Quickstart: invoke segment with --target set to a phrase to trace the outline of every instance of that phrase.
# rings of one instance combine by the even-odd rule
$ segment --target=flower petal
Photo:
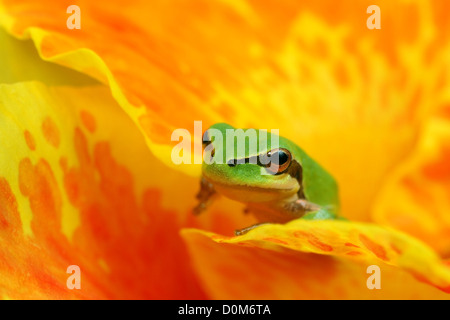
[[[2,50],[0,52],[0,68],[2,71],[0,74],[0,83],[9,83],[29,81],[40,81],[48,85],[60,85],[83,86],[99,84],[97,81],[71,69],[62,67],[53,63],[43,61],[37,53],[32,41],[24,41],[18,40],[10,36],[2,29],[0,29],[0,41]]]
[[[396,279],[399,274],[402,278],[405,271],[411,274],[419,281],[428,283],[450,294],[450,268],[429,248],[420,242],[402,233],[373,225],[343,221],[310,221],[299,219],[284,225],[262,225],[242,236],[234,237],[226,237],[189,228],[184,234],[197,265],[205,263],[206,253],[210,256],[209,260],[213,262],[216,255],[219,261],[208,263],[207,268],[216,269],[225,261],[229,261],[224,267],[243,273],[246,267],[262,281],[267,278],[265,274],[272,267],[279,272],[284,272],[291,277],[296,274],[285,270],[299,267],[298,282],[307,281],[304,273],[317,268],[325,273],[332,273],[324,265],[337,264],[329,269],[343,269],[342,274],[336,271],[322,282],[319,278],[320,272],[311,271],[316,282],[328,291],[327,284],[335,281],[342,285],[338,280],[331,281],[329,277],[350,281],[351,274],[358,269],[360,282],[356,291],[349,289],[345,297],[356,298],[360,291],[365,285],[365,276],[362,267],[374,264],[379,265],[382,270],[387,270],[387,281],[397,283],[388,285],[390,294],[407,297],[407,290],[395,292],[394,287],[399,284]],[[306,253],[312,253],[329,256],[329,258],[308,256],[303,254],[299,258],[291,250]],[[204,283],[222,281],[218,278],[208,279],[208,275],[215,275],[210,269],[203,278]],[[292,298],[301,295],[297,288],[286,294]],[[218,243],[232,245],[225,247],[209,243],[205,237],[213,240]],[[267,261],[280,259],[284,262],[274,262],[267,267],[262,267]],[[317,297],[337,298],[323,293],[314,292]],[[237,290],[240,286],[223,284],[230,290]],[[284,286],[273,284],[272,290],[284,290]],[[258,248],[276,251],[269,253],[261,252]],[[306,266],[301,266],[303,257],[307,257]],[[436,293],[431,290],[426,292],[433,297]],[[407,286],[415,287],[410,278]],[[270,292],[274,297],[278,297],[277,292]],[[243,254],[248,254],[250,259],[243,258]],[[257,268],[261,268],[263,272],[259,273]],[[384,280],[384,271],[380,276]],[[244,291],[241,297],[246,298]],[[424,287],[420,284],[416,289]],[[420,290],[413,293],[420,294]],[[283,282],[290,281],[284,278]],[[220,295],[216,290],[215,295]],[[297,259],[298,263],[292,263]],[[280,271],[278,265],[282,266]]]
[[[448,295],[431,286],[419,282],[406,272],[396,267],[385,264],[381,264],[375,259],[365,261],[291,251],[280,253],[257,248],[248,243],[237,246],[223,243],[218,245],[206,236],[195,231],[185,230],[183,234],[188,244],[192,256],[194,260],[195,268],[205,287],[209,296],[215,299],[389,299],[448,299]],[[367,267],[374,264],[380,266],[381,290],[369,290],[366,283],[371,274],[367,272]]]
[[[407,160],[390,176],[377,201],[374,217],[375,221],[404,231],[426,242],[444,257],[450,257],[450,220],[449,216],[450,206],[450,115],[448,105],[440,110],[423,126],[423,133],[415,149]],[[446,99],[450,101],[448,93]]]
[[[107,87],[101,85],[81,87],[48,87],[38,81],[0,85],[0,135],[2,143],[0,158],[0,260],[0,297],[33,299],[31,298],[204,298],[204,293],[198,285],[189,263],[189,258],[178,231],[183,220],[179,215],[192,205],[192,195],[173,201],[172,189],[173,173],[150,153],[139,131],[113,100]],[[81,290],[69,290],[65,283],[70,275],[65,272],[70,265],[78,265],[81,270]]]

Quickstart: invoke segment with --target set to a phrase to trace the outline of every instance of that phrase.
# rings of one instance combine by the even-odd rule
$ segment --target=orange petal
[[[430,119],[423,127],[423,133],[416,147],[409,158],[388,179],[377,201],[374,218],[377,222],[395,227],[423,240],[436,250],[444,257],[450,257],[450,220],[449,216],[450,206],[450,114],[447,114],[449,109],[448,104],[447,107],[437,111],[436,116]]]
[[[424,286],[405,276],[405,272],[414,276],[416,280],[430,284],[446,292],[450,292],[450,268],[429,248],[420,242],[402,233],[373,225],[343,221],[309,221],[300,219],[284,225],[269,225],[261,226],[239,237],[226,237],[193,229],[183,231],[197,266],[204,265],[198,272],[214,297],[229,298],[232,291],[238,298],[248,298],[259,291],[261,298],[306,298],[309,291],[303,293],[300,288],[303,283],[315,287],[312,292],[314,298],[357,298],[361,291],[366,298],[411,297],[415,294],[424,298],[445,297],[433,290],[421,291]],[[368,277],[362,270],[375,263],[382,269],[381,278],[388,290],[373,294],[369,293],[365,282]],[[353,284],[341,295],[329,289],[329,284],[334,288],[348,281]],[[219,282],[226,282],[222,277],[227,278],[230,284],[221,283],[221,290],[226,287],[224,295],[212,288]],[[396,287],[405,279],[412,292],[400,285],[401,290]],[[298,286],[288,288],[289,279],[298,281]],[[255,284],[258,278],[264,291]],[[253,274],[248,283],[245,274]],[[213,245],[207,238],[223,245]],[[314,253],[321,257],[307,255],[303,253]],[[302,252],[301,256],[295,255],[292,251]],[[229,278],[239,279],[239,285]],[[261,251],[260,248],[269,250],[272,252]],[[238,288],[242,289],[243,293],[238,293]],[[319,276],[323,273],[323,279]]]

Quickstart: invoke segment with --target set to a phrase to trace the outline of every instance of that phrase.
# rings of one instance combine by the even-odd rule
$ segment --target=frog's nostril
[[[230,159],[232,160],[227,161],[227,165],[231,167],[237,166],[236,165],[236,160],[234,159]]]

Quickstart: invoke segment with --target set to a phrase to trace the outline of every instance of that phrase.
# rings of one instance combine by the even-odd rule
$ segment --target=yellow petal
[[[336,259],[313,258],[298,273],[290,272],[289,277],[298,276],[297,280],[308,276],[307,271],[317,268],[327,273],[327,269],[320,264],[334,263],[338,258],[337,265],[343,268],[342,275],[337,270],[332,276],[347,281],[350,273],[373,264],[379,265],[382,270],[388,270],[388,278],[383,282],[396,281],[397,274],[402,277],[405,272],[411,273],[419,281],[428,283],[446,292],[450,292],[450,268],[427,246],[415,239],[402,233],[389,229],[382,228],[375,225],[342,221],[317,221],[297,220],[284,225],[263,225],[241,236],[235,237],[226,237],[193,229],[184,231],[184,235],[190,245],[191,251],[199,264],[204,262],[205,246],[212,262],[216,256],[220,262],[209,263],[207,267],[213,269],[218,268],[220,263],[230,259],[227,255],[236,255],[236,259],[225,267],[237,269],[244,273],[244,268],[249,268],[249,272],[254,272],[262,281],[266,278],[264,273],[258,273],[258,267],[267,272],[266,268],[259,267],[269,259],[272,254],[275,260],[287,254],[287,261],[296,259],[292,251],[325,255]],[[263,259],[255,258],[249,258],[254,267],[244,261],[244,267],[237,266],[243,253],[252,251],[238,248],[240,247],[251,248],[257,252],[249,256],[251,257],[262,255]],[[355,298],[367,278],[362,272],[360,279],[359,289],[355,291],[348,289],[347,296]],[[199,235],[212,239],[218,243],[232,245],[224,249],[219,245],[213,245]],[[325,289],[329,279],[323,282],[315,274],[316,286],[322,285]],[[203,282],[209,282],[208,276],[214,277],[214,272],[204,272]],[[410,278],[407,284],[419,290],[423,285],[416,286]],[[277,253],[261,253],[260,248],[278,252]],[[297,293],[298,288],[289,293],[293,299]],[[296,268],[295,261],[285,268]],[[275,284],[273,290],[282,290],[283,284],[278,288]],[[220,259],[222,252],[226,252],[225,257]],[[327,297],[325,293],[316,297]],[[427,292],[433,296],[433,290]],[[331,294],[330,298],[338,298]],[[400,290],[396,295],[401,296]],[[420,294],[420,290],[413,293]],[[276,296],[276,292],[269,292]],[[383,280],[384,273],[380,275]],[[196,242],[195,246],[190,242]],[[230,252],[236,250],[236,254]]]
[[[0,41],[2,50],[0,52],[0,68],[2,71],[0,74],[0,83],[10,83],[36,80],[43,82],[49,85],[61,85],[82,86],[98,84],[97,81],[84,75],[70,69],[62,67],[53,63],[43,61],[36,52],[36,49],[31,41],[21,41],[14,38],[9,35],[2,29],[0,29]]]
[[[0,240],[2,244],[0,251],[0,297],[25,298],[202,298],[204,295],[192,272],[186,250],[178,233],[182,219],[180,215],[191,206],[193,195],[173,201],[172,189],[173,173],[151,155],[139,131],[113,100],[107,87],[101,85],[81,87],[48,87],[38,81],[0,85],[0,135],[2,143],[0,158]],[[81,290],[71,290],[65,285],[69,276],[66,272],[70,265],[78,265],[81,270]]]
[[[381,264],[375,259],[370,259],[363,261],[358,260],[292,251],[278,252],[270,251],[255,247],[247,242],[239,246],[223,243],[218,245],[206,236],[194,231],[184,231],[184,237],[187,242],[194,261],[195,269],[210,297],[217,299],[448,299],[448,295],[433,287],[419,282],[408,273],[396,267],[385,264]],[[381,290],[367,288],[367,281],[371,274],[366,271],[369,265],[380,265],[380,280]]]

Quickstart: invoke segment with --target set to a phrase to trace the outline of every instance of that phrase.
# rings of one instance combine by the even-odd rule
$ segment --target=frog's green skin
[[[278,147],[288,150],[291,154],[291,162],[285,172],[277,175],[269,174],[261,174],[261,170],[267,170],[259,164],[244,163],[231,166],[227,163],[233,160],[268,154],[271,149],[270,142],[270,133],[266,135],[269,139],[259,140],[259,130],[255,130],[258,141],[258,149],[261,144],[266,147],[259,150],[252,154],[247,140],[244,150],[244,154],[238,154],[238,147],[236,143],[234,155],[229,155],[225,152],[226,144],[226,129],[236,129],[229,125],[222,122],[209,127],[221,131],[223,138],[223,143],[214,139],[211,143],[215,150],[214,156],[218,157],[223,153],[223,158],[220,164],[215,162],[210,164],[203,162],[202,169],[201,189],[197,197],[200,202],[193,212],[198,213],[205,209],[215,194],[221,194],[229,198],[246,204],[249,212],[250,210],[261,223],[284,223],[296,218],[313,219],[332,219],[337,217],[339,204],[337,185],[333,177],[293,142],[280,136]],[[249,129],[243,129],[245,133]]]

